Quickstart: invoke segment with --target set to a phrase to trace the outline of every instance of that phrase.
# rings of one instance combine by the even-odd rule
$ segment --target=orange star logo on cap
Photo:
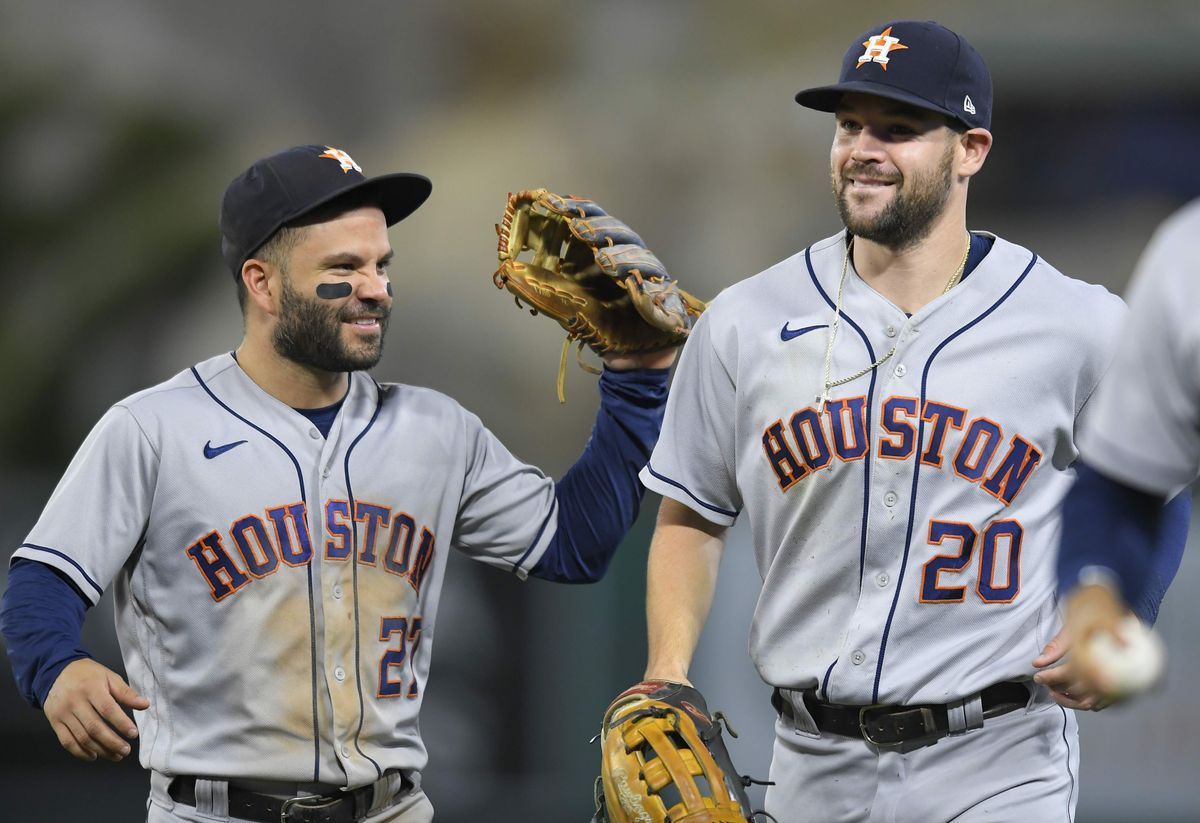
[[[900,42],[899,38],[891,35],[892,27],[889,27],[880,34],[863,41],[865,52],[858,58],[857,69],[866,63],[872,62],[880,64],[884,71],[886,71],[890,52],[909,48]]]
[[[326,152],[317,156],[324,158],[329,158],[338,161],[344,173],[348,172],[352,169],[362,173],[362,169],[350,156],[347,152],[330,146],[326,146]]]

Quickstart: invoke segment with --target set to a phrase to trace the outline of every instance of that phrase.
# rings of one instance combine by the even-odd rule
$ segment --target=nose
[[[391,301],[391,297],[389,289],[389,279],[387,275],[382,273],[372,273],[367,275],[360,285],[357,294],[360,300],[382,302],[387,303]]]
[[[851,146],[851,159],[864,162],[881,160],[884,155],[884,141],[870,129],[862,128],[854,137]]]

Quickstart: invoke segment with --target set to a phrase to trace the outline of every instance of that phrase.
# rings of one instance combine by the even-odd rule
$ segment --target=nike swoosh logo
[[[822,328],[826,328],[828,324],[809,326],[794,330],[788,328],[786,321],[781,330],[780,335],[781,340],[785,342],[793,339],[806,333]]]
[[[238,446],[247,442],[246,440],[240,440],[220,446],[213,447],[210,441],[206,442],[204,449],[204,455],[206,459],[212,459]]]

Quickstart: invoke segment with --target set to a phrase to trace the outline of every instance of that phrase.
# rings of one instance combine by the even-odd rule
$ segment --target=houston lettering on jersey
[[[986,417],[971,417],[967,409],[928,399],[921,409],[919,398],[894,396],[884,399],[879,423],[878,456],[883,459],[906,460],[919,448],[920,463],[941,469],[945,464],[957,474],[1008,505],[1018,496],[1043,454],[1028,440],[1013,434],[1005,449],[1003,427]],[[867,431],[865,395],[828,401],[823,414],[811,406],[796,412],[785,422],[782,418],[768,425],[762,435],[763,452],[783,491],[787,491],[813,472],[827,467],[834,458],[844,462],[863,459],[870,447]],[[922,444],[916,443],[919,424],[924,423]]]
[[[302,501],[267,509],[264,517],[251,513],[233,522],[227,530],[228,543],[220,531],[213,530],[187,548],[186,552],[205,579],[215,600],[219,601],[250,583],[273,573],[281,566],[302,567],[311,563],[314,549],[307,520],[307,507]],[[352,519],[348,500],[327,500],[324,507],[327,540],[322,548],[325,561],[344,561],[350,558],[355,534],[359,535],[356,560],[363,565],[381,567],[384,571],[406,579],[418,595],[435,549],[435,536],[427,527],[419,526],[411,515],[384,505],[356,500]]]

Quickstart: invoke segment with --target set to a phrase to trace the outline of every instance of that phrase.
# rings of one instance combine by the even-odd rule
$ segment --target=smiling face
[[[861,94],[845,94],[836,113],[836,130],[831,152],[831,183],[841,218],[852,234],[896,250],[909,248],[923,240],[946,209],[960,172],[960,134],[949,127],[943,115],[880,97]]]
[[[373,368],[380,360],[392,302],[387,270],[392,255],[382,210],[369,206],[351,210],[326,221],[305,226],[279,269],[275,323],[270,336],[277,354],[301,365],[328,372],[343,372]],[[327,299],[317,296],[317,286],[324,284],[344,284],[351,289],[346,296]],[[336,293],[336,289],[321,290]]]

